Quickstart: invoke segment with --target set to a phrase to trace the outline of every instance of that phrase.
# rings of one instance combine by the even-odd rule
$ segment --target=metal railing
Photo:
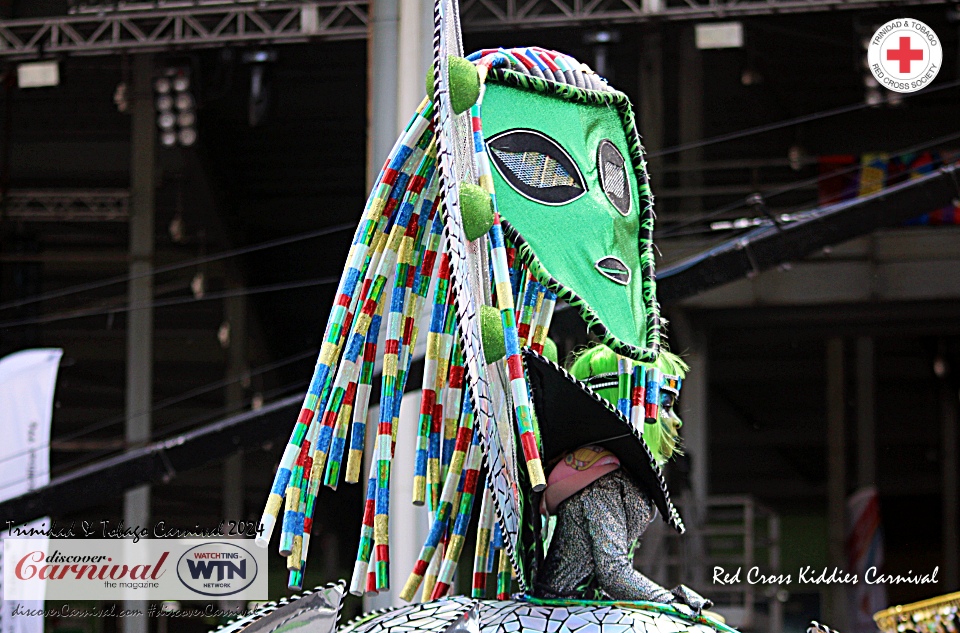
[[[682,583],[689,585],[716,602],[713,610],[724,616],[729,624],[740,630],[780,633],[783,625],[782,596],[775,585],[764,581],[780,572],[780,520],[778,515],[749,496],[737,495],[718,495],[708,497],[705,504],[696,504],[689,492],[675,500],[688,528],[683,536],[660,527],[645,534],[643,545],[640,549],[640,569],[667,587]]]

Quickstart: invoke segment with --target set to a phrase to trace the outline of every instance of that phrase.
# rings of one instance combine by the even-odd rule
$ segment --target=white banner
[[[0,445],[0,501],[14,498],[49,483],[49,449],[54,390],[62,349],[36,349],[19,352],[0,359],[0,436],[4,437]],[[24,612],[43,609],[42,593],[38,600],[17,602],[6,599],[0,573],[0,633],[43,633],[43,616],[19,614]],[[50,521],[44,518],[29,523],[24,527],[45,530]],[[10,526],[1,524],[2,535],[6,535]],[[4,567],[0,553],[0,568]],[[14,615],[17,606],[21,609]]]

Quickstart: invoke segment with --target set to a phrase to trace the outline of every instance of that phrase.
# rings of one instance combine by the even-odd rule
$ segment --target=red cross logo
[[[910,44],[911,37],[902,35],[899,39],[899,49],[891,49],[887,51],[887,61],[899,61],[899,73],[906,74],[910,73],[911,61],[922,61],[924,57],[923,49],[911,49]]]

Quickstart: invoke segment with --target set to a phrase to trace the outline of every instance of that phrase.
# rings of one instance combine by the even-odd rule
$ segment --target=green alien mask
[[[625,94],[613,91],[590,90],[540,79],[512,71],[492,69],[487,78],[482,108],[483,131],[492,167],[498,211],[505,222],[506,233],[517,246],[519,255],[539,280],[580,311],[592,331],[617,352],[637,360],[655,360],[660,344],[652,249],[653,209],[643,155],[630,104]]]

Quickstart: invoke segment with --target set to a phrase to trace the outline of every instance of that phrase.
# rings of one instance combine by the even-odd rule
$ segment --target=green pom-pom
[[[493,306],[483,305],[480,310],[481,331],[486,363],[490,364],[503,358],[506,353],[503,328],[500,311]]]
[[[473,241],[487,233],[494,224],[494,213],[492,197],[484,190],[480,186],[468,183],[461,183],[459,189],[459,200],[465,235],[469,241]]]
[[[457,115],[466,111],[477,102],[480,92],[480,81],[478,72],[474,64],[465,58],[454,56],[448,56],[449,94],[452,108]],[[434,96],[434,70],[432,64],[427,70],[425,78],[425,86],[427,98],[432,100]]]
[[[551,338],[546,338],[543,348],[542,355],[547,359],[555,363],[558,363],[558,351],[556,343]]]
[[[474,64],[465,58],[450,56],[448,61],[449,86],[451,106],[456,114],[463,113],[476,103],[480,94],[480,82],[478,72]]]

